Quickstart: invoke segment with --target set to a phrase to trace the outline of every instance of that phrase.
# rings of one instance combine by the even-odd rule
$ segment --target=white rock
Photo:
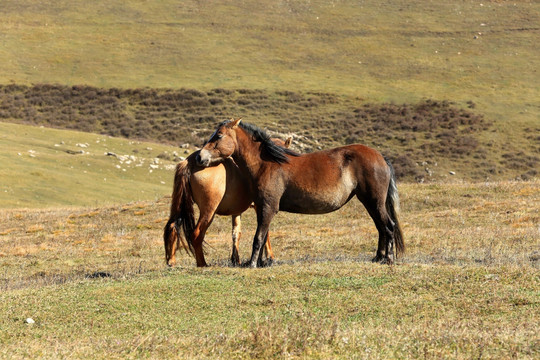
[[[36,322],[31,318],[27,318],[25,321],[25,323],[29,324],[33,324]]]

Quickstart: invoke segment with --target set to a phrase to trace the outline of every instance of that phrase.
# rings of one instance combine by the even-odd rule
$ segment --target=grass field
[[[540,316],[539,230],[540,183],[536,181],[474,184],[401,184],[402,220],[408,252],[399,265],[389,267],[369,263],[376,247],[376,231],[363,208],[355,202],[328,216],[308,216],[280,213],[273,222],[271,237],[278,262],[273,267],[254,270],[229,267],[230,219],[218,216],[208,234],[207,258],[212,268],[196,269],[193,258],[181,253],[178,268],[165,269],[161,235],[168,212],[169,199],[95,208],[53,208],[45,210],[1,210],[0,215],[0,328],[0,356],[4,358],[30,357],[37,358],[366,358],[536,358],[540,355],[538,324]],[[248,257],[255,219],[251,211],[243,216],[244,234],[241,243],[241,257]],[[24,323],[30,317],[35,324]]]
[[[325,1],[321,0],[239,1],[66,1],[4,0],[0,12],[0,218],[0,358],[289,359],[442,359],[540,359],[540,183],[538,176],[540,157],[540,46],[540,1]],[[165,267],[162,232],[167,219],[174,164],[210,133],[218,120],[238,116],[284,135],[294,135],[294,145],[305,151],[356,141],[376,147],[391,157],[407,182],[399,182],[407,254],[394,266],[372,265],[378,235],[365,210],[356,201],[325,217],[278,213],[271,226],[271,239],[277,261],[273,267],[253,270],[229,267],[231,219],[217,217],[206,237],[209,268],[197,269],[188,254],[179,254],[177,268]],[[251,210],[244,215],[240,257],[249,257],[256,220]],[[39,125],[84,131],[96,134],[44,128]]]

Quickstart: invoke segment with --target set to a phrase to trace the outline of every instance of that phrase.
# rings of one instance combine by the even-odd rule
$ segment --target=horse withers
[[[224,161],[212,167],[203,167],[197,164],[198,150],[177,165],[175,175],[169,219],[164,230],[164,240],[166,261],[169,266],[174,266],[176,262],[176,252],[180,245],[195,256],[197,267],[207,266],[203,249],[204,237],[216,214],[221,215],[230,215],[232,219],[232,244],[231,263],[236,266],[240,264],[239,249],[239,242],[241,234],[241,214],[247,210],[252,203],[251,198],[246,191],[249,185],[242,176],[233,160]],[[269,264],[273,261],[274,257],[268,237],[265,243],[265,251]],[[286,142],[273,137],[272,141],[279,146],[289,147],[291,142],[290,137]],[[199,209],[199,218],[196,224],[193,203],[196,203]]]
[[[240,174],[246,179],[250,195],[256,206],[258,224],[253,243],[252,254],[249,265],[254,268],[262,264],[262,248],[272,220],[278,211],[309,214],[323,214],[337,210],[347,203],[354,196],[364,205],[374,222],[379,234],[378,247],[373,261],[390,264],[405,251],[402,231],[398,220],[399,200],[394,172],[390,163],[376,150],[363,145],[350,145],[301,155],[272,143],[265,131],[253,125],[242,123],[240,119],[222,122],[215,132],[196,157],[199,166],[212,166],[232,158],[238,166]]]

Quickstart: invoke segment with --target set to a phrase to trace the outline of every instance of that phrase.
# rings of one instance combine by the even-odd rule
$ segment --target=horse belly
[[[348,169],[341,172],[340,176],[325,181],[320,178],[307,182],[292,182],[287,187],[280,201],[280,210],[289,212],[309,214],[322,214],[332,212],[338,210],[350,200],[354,195],[356,187],[356,182],[351,171]]]
[[[353,190],[342,187],[331,192],[327,190],[320,192],[307,192],[296,189],[291,189],[290,191],[286,191],[280,201],[280,210],[294,213],[313,214],[322,214],[332,212],[338,210],[350,200],[354,195]]]

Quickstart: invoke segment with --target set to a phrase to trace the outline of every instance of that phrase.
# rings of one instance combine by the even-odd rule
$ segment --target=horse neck
[[[264,165],[260,155],[261,149],[261,144],[252,140],[252,137],[239,127],[236,133],[237,146],[235,152],[232,157],[243,172],[247,172],[252,179],[255,179],[261,168]]]

